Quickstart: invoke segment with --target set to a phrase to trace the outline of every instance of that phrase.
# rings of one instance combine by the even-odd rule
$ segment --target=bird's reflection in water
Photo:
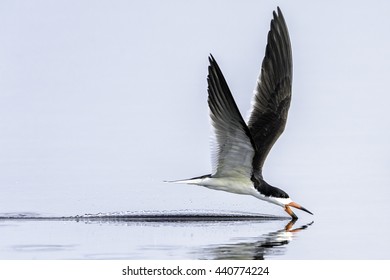
[[[227,244],[203,248],[203,255],[209,259],[222,260],[230,260],[234,259],[241,260],[264,260],[266,256],[283,255],[287,245],[294,237],[298,232],[306,229],[314,223],[312,222],[303,226],[294,228],[295,221],[290,221],[283,229],[265,234],[261,235],[252,242],[240,242],[231,244]]]

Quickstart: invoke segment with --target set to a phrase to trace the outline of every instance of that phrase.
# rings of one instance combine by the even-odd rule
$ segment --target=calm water
[[[299,220],[294,224],[284,217],[272,216],[260,216],[252,213],[200,212],[174,211],[176,212],[155,212],[151,215],[147,213],[110,213],[94,215],[85,215],[74,217],[45,217],[35,213],[3,213],[0,222],[0,259],[7,259],[384,259],[389,258],[386,239],[384,232],[375,233],[375,229],[368,230],[363,222],[355,224],[348,221],[348,216],[342,219],[353,229],[348,236],[345,230],[332,226],[332,221],[325,229],[322,222]],[[388,223],[384,218],[382,224]]]
[[[297,210],[298,220],[294,225],[290,224],[283,210],[250,197],[209,190],[205,188],[160,183],[148,185],[140,183],[137,188],[119,187],[117,192],[112,192],[112,188],[101,187],[97,193],[88,185],[91,191],[86,193],[71,192],[63,185],[56,188],[56,195],[40,190],[8,200],[3,196],[2,209],[26,209],[26,211],[0,211],[0,259],[390,259],[390,248],[387,241],[390,230],[388,199],[389,186],[386,182],[387,175],[369,177],[357,176],[358,180],[348,176],[338,176],[339,183],[325,179],[317,181],[311,178],[302,181],[302,190],[295,193],[296,200],[313,212],[313,216]],[[293,178],[289,185],[293,185],[298,176],[304,178],[299,172],[294,176],[286,170],[284,177]],[[134,219],[134,215],[148,215],[152,213],[155,219]],[[94,215],[78,212],[84,208],[98,210],[89,213],[102,213]],[[27,210],[32,209],[52,209],[51,213]],[[122,212],[111,212],[105,210],[114,206]],[[135,190],[127,195],[120,196],[121,191]],[[130,212],[121,210],[127,208],[142,209]],[[8,191],[8,197],[15,197],[15,191]],[[165,210],[144,211],[154,207]],[[184,204],[191,210],[180,210]],[[304,170],[299,164],[295,170]],[[261,213],[270,213],[276,216],[268,216]],[[310,186],[308,181],[317,183]],[[250,217],[243,220],[242,215]]]
[[[305,225],[298,223],[293,223],[283,217],[269,216],[260,216],[252,214],[238,213],[198,213],[174,212],[173,215],[165,212],[151,215],[115,214],[116,215],[104,214],[65,218],[53,217],[44,217],[31,213],[5,213],[0,222],[1,242],[0,255],[1,259],[267,259],[284,258],[289,248],[289,244],[305,235],[304,231],[309,229],[312,223]]]

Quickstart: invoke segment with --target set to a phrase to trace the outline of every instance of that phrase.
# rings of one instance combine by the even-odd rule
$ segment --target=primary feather
[[[261,176],[263,164],[269,152],[276,141],[284,130],[286,124],[291,98],[292,76],[292,53],[290,40],[286,23],[280,10],[278,7],[278,13],[274,12],[273,17],[268,35],[268,40],[259,78],[258,77],[255,93],[252,111],[248,123],[248,127],[256,147],[257,152],[253,161],[253,166],[255,175]]]

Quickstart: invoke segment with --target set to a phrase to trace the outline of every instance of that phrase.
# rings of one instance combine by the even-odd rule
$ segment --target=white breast
[[[190,182],[188,181],[185,183],[200,185],[211,189],[224,191],[233,193],[240,194],[252,195],[253,189],[253,182],[249,179],[243,177],[241,178],[234,177],[212,178],[207,177],[207,178],[196,179],[196,180]]]
[[[204,178],[199,178],[183,180],[176,181],[173,183],[180,183],[198,185],[206,187],[211,189],[224,191],[239,194],[247,195],[251,195],[257,198],[277,205],[282,206],[291,202],[291,198],[279,198],[267,197],[262,194],[254,188],[253,182],[249,179],[245,177],[228,177],[218,178],[202,177]]]

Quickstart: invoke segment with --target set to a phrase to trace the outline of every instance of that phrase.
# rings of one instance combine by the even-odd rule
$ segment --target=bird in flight
[[[171,182],[199,185],[212,189],[225,191],[240,194],[251,195],[259,199],[281,206],[294,220],[298,218],[290,208],[293,207],[312,214],[310,211],[293,201],[286,192],[269,184],[263,179],[262,170],[266,157],[274,144],[284,130],[286,123],[291,99],[292,77],[292,53],[289,35],[285,20],[279,7],[273,13],[265,54],[254,94],[253,108],[247,124],[241,115],[223,75],[214,57],[210,53],[208,72],[208,102],[212,124],[215,136],[215,148],[213,158],[213,170],[211,174]]]

